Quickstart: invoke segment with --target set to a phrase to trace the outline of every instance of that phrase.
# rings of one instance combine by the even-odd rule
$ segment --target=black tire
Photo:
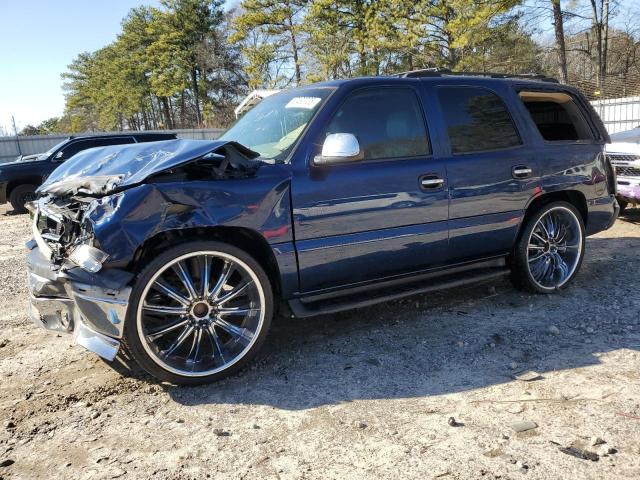
[[[585,235],[585,229],[582,217],[578,211],[572,204],[562,201],[557,201],[543,206],[527,218],[520,233],[512,255],[511,264],[511,281],[518,289],[530,292],[548,294],[556,292],[567,287],[575,277],[581,266],[584,257]],[[551,211],[570,212],[576,221],[576,228],[579,228],[579,241],[577,238],[575,244],[579,244],[579,248],[573,269],[567,277],[555,284],[543,285],[534,277],[529,266],[530,254],[530,243],[533,232],[539,221]]]
[[[124,348],[146,372],[160,380],[176,384],[193,385],[208,383],[219,380],[239,371],[251,361],[260,349],[269,331],[274,309],[274,301],[271,284],[264,270],[256,260],[244,251],[228,244],[215,241],[192,241],[169,249],[152,260],[137,276],[130,298],[123,338]],[[138,315],[142,316],[141,297],[151,291],[148,284],[165,270],[166,266],[188,255],[204,255],[211,256],[213,252],[235,259],[253,272],[252,278],[256,291],[263,293],[264,303],[261,307],[260,316],[264,310],[260,330],[256,331],[252,343],[246,347],[241,356],[230,365],[212,374],[189,376],[170,370],[161,364],[163,361],[158,354],[154,358],[148,339],[143,346],[143,338],[149,338],[140,332],[142,320],[138,321]],[[215,355],[211,341],[211,359]],[[197,318],[190,315],[184,317],[195,318],[198,324]],[[204,327],[195,327],[205,332]],[[196,332],[192,341],[196,343]],[[220,356],[225,360],[220,349]],[[202,333],[203,339],[206,333]],[[187,358],[191,356],[190,351]]]
[[[624,200],[620,199],[618,199],[618,203],[620,208],[619,214],[620,214],[624,213],[628,206],[628,202]]]
[[[27,213],[27,209],[25,207],[25,202],[35,199],[35,191],[37,187],[35,185],[27,184],[23,184],[15,187],[11,190],[9,197],[9,201],[13,208],[16,213]]]

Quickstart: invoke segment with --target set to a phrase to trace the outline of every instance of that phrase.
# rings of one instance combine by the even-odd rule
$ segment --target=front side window
[[[325,134],[350,133],[356,137],[364,154],[364,160],[388,159],[424,156],[431,152],[423,116],[417,97],[413,90],[408,88],[381,88],[361,90],[349,96],[334,115]]]
[[[279,161],[285,158],[312,118],[333,90],[329,88],[303,88],[284,92],[265,98],[243,116],[226,132],[218,139],[223,140],[233,140],[259,153],[262,159]]]
[[[80,140],[71,143],[60,151],[58,153],[56,156],[56,160],[63,161],[69,159],[80,151],[90,148],[95,146],[91,140]]]
[[[586,141],[593,140],[593,134],[579,107],[572,96],[564,92],[548,92],[520,91],[519,95],[541,135],[547,141]]]
[[[452,153],[457,154],[505,149],[521,145],[521,141],[515,126],[507,109],[502,100],[495,94],[487,89],[475,87],[438,87],[438,95],[445,120]]]

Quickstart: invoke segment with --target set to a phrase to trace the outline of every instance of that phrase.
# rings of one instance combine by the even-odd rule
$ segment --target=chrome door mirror
[[[314,158],[314,165],[331,165],[363,160],[364,156],[357,139],[353,134],[347,133],[336,133],[327,135],[324,141],[321,154]]]

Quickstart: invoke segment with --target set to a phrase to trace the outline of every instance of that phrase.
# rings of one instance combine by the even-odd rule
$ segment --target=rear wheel
[[[220,242],[192,242],[172,248],[153,260],[141,273],[133,289],[125,326],[124,338],[127,348],[138,363],[149,373],[159,379],[179,384],[197,384],[215,381],[239,370],[255,356],[267,335],[273,313],[273,294],[267,275],[255,259],[242,250]]]
[[[19,185],[13,188],[9,196],[9,201],[13,208],[16,213],[25,213],[28,211],[25,207],[26,203],[35,199],[35,191],[37,187],[35,185],[27,184],[22,184],[24,185]]]
[[[528,219],[518,240],[514,253],[511,278],[515,285],[524,290],[541,293],[552,293],[567,286],[577,273],[581,265],[584,254],[585,230],[581,215],[574,206],[566,202],[555,202],[544,206]]]

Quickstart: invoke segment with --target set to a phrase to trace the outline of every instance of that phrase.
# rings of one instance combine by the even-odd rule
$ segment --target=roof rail
[[[560,83],[557,79],[541,74],[534,73],[512,74],[489,72],[455,72],[445,68],[429,68],[425,69],[421,69],[403,72],[391,75],[395,77],[406,78],[435,77],[450,76],[472,76],[492,78],[517,78],[555,83]]]

